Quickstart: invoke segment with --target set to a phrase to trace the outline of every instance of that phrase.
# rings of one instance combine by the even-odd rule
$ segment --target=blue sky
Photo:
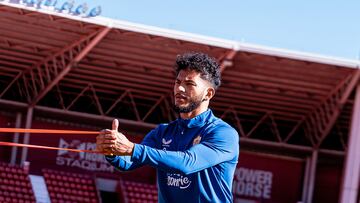
[[[154,0],[150,1],[140,0],[76,0],[76,4],[87,2],[90,8],[98,5],[102,6],[102,16],[122,20],[199,34],[272,47],[345,58],[359,60],[360,50],[360,0],[296,0],[292,1],[286,0],[274,0],[270,1],[264,0],[225,0],[221,1],[209,0]]]

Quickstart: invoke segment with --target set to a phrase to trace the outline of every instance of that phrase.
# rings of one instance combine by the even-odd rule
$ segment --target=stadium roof
[[[341,151],[345,149],[353,100],[353,91],[359,79],[359,61],[341,59],[266,47],[169,30],[100,17],[86,18],[15,4],[0,2],[0,99],[3,104],[7,104],[11,101],[40,109],[50,109],[67,113],[78,112],[105,117],[117,117],[143,124],[163,122],[176,118],[175,113],[171,110],[173,81],[174,77],[173,64],[177,55],[189,51],[203,51],[216,58],[221,64],[223,82],[211,104],[213,110],[237,128],[244,143],[258,143],[291,148],[307,149],[322,148]]]

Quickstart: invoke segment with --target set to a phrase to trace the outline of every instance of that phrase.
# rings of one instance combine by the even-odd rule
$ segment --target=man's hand
[[[107,155],[132,155],[134,144],[127,139],[126,136],[121,133],[118,132],[118,129],[119,123],[117,119],[114,119],[112,125],[112,130],[107,129],[100,131],[99,135],[97,136],[96,147],[98,151],[102,152]]]

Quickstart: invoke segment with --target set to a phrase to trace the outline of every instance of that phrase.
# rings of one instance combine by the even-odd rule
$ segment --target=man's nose
[[[184,86],[180,84],[179,86],[178,84],[177,90],[180,92],[185,92],[185,90]]]

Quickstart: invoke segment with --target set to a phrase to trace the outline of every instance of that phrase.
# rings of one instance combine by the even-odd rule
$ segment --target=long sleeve
[[[106,160],[112,165],[118,169],[122,171],[127,171],[135,169],[145,164],[142,163],[136,162],[131,161],[131,156],[105,156]],[[156,137],[159,130],[158,130],[160,126],[159,127],[149,132],[145,137],[141,143],[143,146],[154,147],[156,146]]]
[[[184,151],[170,151],[155,149],[149,146],[140,144],[136,144],[131,159],[135,164],[148,164],[166,172],[181,172],[185,174],[191,174],[218,164],[227,161],[233,160],[237,155],[239,151],[239,147],[238,143],[239,139],[237,132],[232,128],[228,126],[220,126],[222,127],[217,127],[211,132],[205,135],[200,143]]]

